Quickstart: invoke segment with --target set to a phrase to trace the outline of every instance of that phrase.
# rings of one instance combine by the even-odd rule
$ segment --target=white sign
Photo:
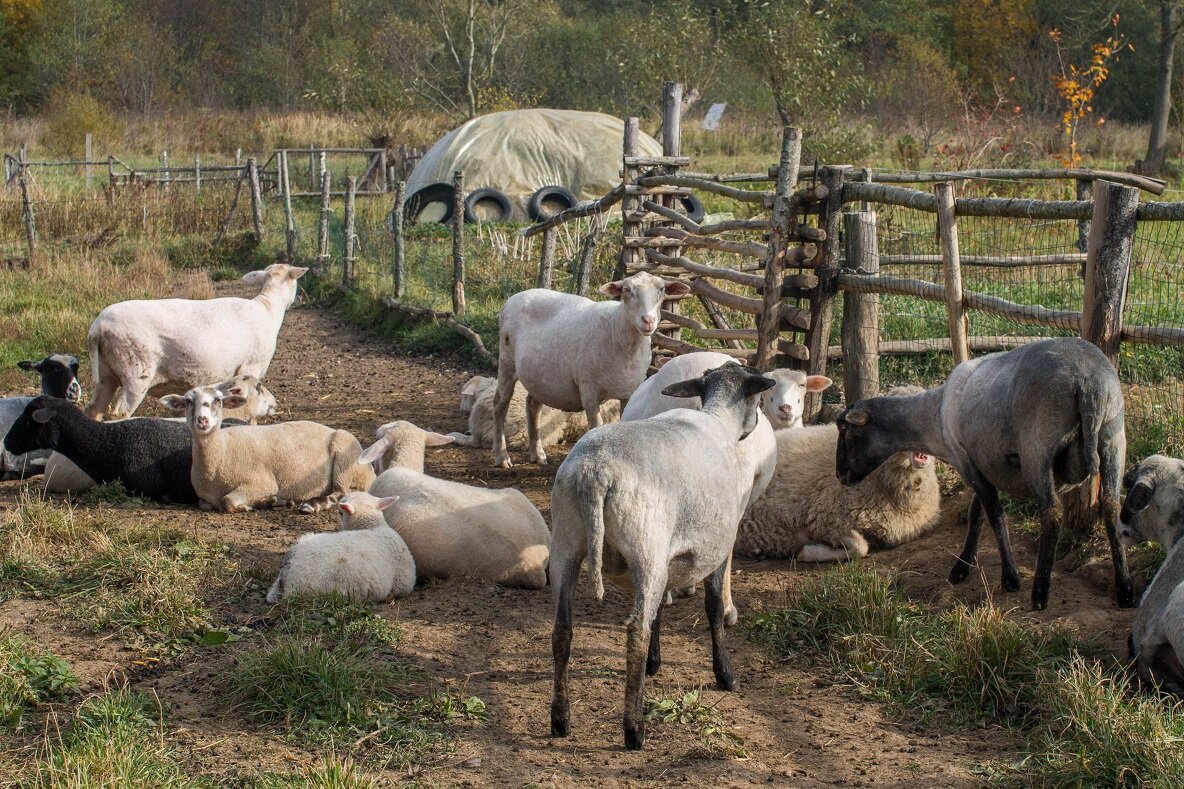
[[[703,120],[702,125],[702,129],[710,131],[716,131],[718,129],[722,115],[726,107],[726,103],[713,103],[710,107]]]

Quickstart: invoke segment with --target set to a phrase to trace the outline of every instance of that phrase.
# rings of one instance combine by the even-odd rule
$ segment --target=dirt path
[[[1001,731],[946,732],[915,729],[892,721],[877,705],[861,700],[852,687],[823,683],[805,666],[778,664],[735,631],[729,641],[741,688],[735,693],[715,691],[710,666],[710,642],[700,597],[677,601],[664,617],[663,668],[647,685],[647,696],[667,698],[701,686],[726,728],[740,737],[746,758],[727,758],[705,752],[691,726],[651,724],[645,752],[627,752],[621,746],[625,596],[611,589],[603,605],[596,604],[584,585],[578,590],[572,670],[573,734],[562,741],[548,737],[551,682],[549,591],[507,590],[470,579],[425,584],[409,597],[380,611],[401,624],[405,637],[401,651],[440,684],[482,698],[489,708],[486,724],[462,727],[456,760],[423,776],[428,782],[471,786],[737,784],[888,786],[978,785],[975,766],[1004,756],[1023,744]],[[456,409],[459,386],[473,371],[451,357],[403,358],[322,308],[301,306],[289,314],[267,382],[277,396],[283,419],[310,419],[351,430],[367,444],[377,425],[398,418],[444,432],[466,428]],[[222,712],[209,683],[231,658],[203,653],[155,671],[132,666],[130,653],[85,634],[62,630],[42,603],[21,600],[0,604],[0,623],[22,627],[66,659],[81,661],[81,670],[92,682],[114,667],[132,670],[138,684],[155,690],[172,708],[171,722],[181,739],[204,756],[247,767],[310,758],[273,735]],[[993,542],[983,545],[983,575],[954,590],[944,580],[963,531],[953,518],[917,543],[874,557],[875,563],[901,572],[904,590],[918,600],[941,606],[979,602],[993,589],[996,603],[1025,609],[1033,561],[1030,541],[1016,537],[1024,591],[1001,598]],[[273,573],[289,543],[310,528],[332,528],[332,515],[305,516],[284,512],[219,515],[178,508],[151,508],[130,516],[195,530],[204,539],[228,543],[243,562]],[[1131,615],[1114,608],[1107,571],[1089,566],[1074,573],[1058,567],[1049,611],[1035,616],[1040,621],[1058,620],[1120,654]],[[428,454],[428,473],[473,484],[520,487],[547,516],[550,476],[568,448],[557,448],[548,469],[524,463],[510,470],[493,469],[487,450],[446,447]],[[814,569],[796,569],[790,562],[737,562],[733,591],[741,611],[778,606],[785,591]],[[265,611],[262,588],[253,588],[230,614],[237,623],[247,623]],[[16,483],[2,484],[0,501],[10,507],[17,490]],[[947,501],[952,513],[965,501]]]

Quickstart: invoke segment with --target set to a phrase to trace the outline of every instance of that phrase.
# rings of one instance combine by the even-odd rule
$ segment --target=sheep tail
[[[1083,460],[1087,479],[1091,479],[1099,473],[1100,464],[1099,445],[1100,434],[1104,419],[1104,404],[1100,397],[1100,393],[1089,388],[1079,386],[1077,399],[1082,433]]]
[[[100,354],[100,343],[97,334],[92,330],[88,335],[88,349],[89,353],[92,382],[92,391],[97,391],[101,380],[101,376],[102,366]]]
[[[577,506],[580,510],[587,532],[588,551],[587,555],[589,575],[597,601],[603,601],[605,591],[602,572],[602,564],[605,534],[604,511],[605,491],[594,485],[581,485],[578,494]]]

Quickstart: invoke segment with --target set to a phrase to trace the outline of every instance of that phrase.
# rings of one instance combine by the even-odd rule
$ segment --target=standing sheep
[[[845,485],[861,481],[891,456],[905,450],[938,456],[954,466],[974,492],[965,545],[950,575],[951,584],[963,582],[975,564],[984,509],[996,534],[1002,567],[1002,586],[1007,592],[1019,589],[1019,578],[998,491],[1037,500],[1041,524],[1032,599],[1033,609],[1046,609],[1063,511],[1060,495],[1101,475],[1099,505],[1111,547],[1118,605],[1133,606],[1133,593],[1124,550],[1117,536],[1118,505],[1126,444],[1122,390],[1114,368],[1099,348],[1079,338],[1058,338],[1035,342],[1007,352],[990,354],[958,364],[945,384],[914,396],[862,399],[840,415],[836,473]]]
[[[414,560],[405,543],[387,523],[381,512],[397,502],[397,497],[378,498],[364,492],[354,491],[342,498],[338,504],[341,515],[341,531],[333,533],[309,533],[302,536],[286,555],[280,571],[266,597],[267,602],[275,603],[283,596],[337,592],[356,602],[385,602],[408,595],[414,590],[416,575]]]
[[[160,401],[174,412],[184,412],[192,440],[192,482],[203,508],[234,512],[289,503],[300,503],[300,512],[317,512],[351,490],[365,490],[375,476],[370,468],[356,462],[362,450],[356,438],[348,432],[305,420],[261,426],[243,426],[224,431],[221,426],[223,409],[243,406],[244,398],[236,396],[223,397],[220,391],[211,387],[197,387],[182,395],[168,395]]]
[[[739,516],[745,503],[741,493],[751,472],[741,466],[737,445],[759,425],[759,394],[775,384],[753,369],[730,363],[693,380],[673,384],[662,390],[667,396],[701,397],[702,410],[674,409],[645,420],[606,425],[583,436],[559,468],[552,492],[553,549],[551,572],[555,618],[553,633],[554,687],[551,709],[551,735],[568,736],[571,716],[568,686],[574,590],[584,556],[598,601],[604,597],[602,574],[634,588],[634,601],[628,624],[624,731],[626,747],[640,750],[645,739],[643,679],[660,668],[660,609],[667,590],[704,581],[706,609],[711,631],[714,675],[721,690],[734,690],[737,684],[724,644],[723,582]]]
[[[97,419],[112,405],[117,390],[123,388],[118,400],[114,401],[113,415],[117,417],[130,417],[148,394],[176,393],[241,374],[264,378],[274,353],[278,334],[288,307],[296,298],[297,281],[308,269],[275,263],[264,270],[247,272],[242,281],[262,287],[253,299],[231,297],[202,300],[173,299],[125,301],[103,308],[87,332],[94,392],[86,413]]]
[[[538,434],[538,410],[543,405],[565,411],[585,411],[590,429],[601,425],[600,404],[609,399],[627,400],[644,379],[651,359],[651,336],[657,330],[662,300],[689,292],[687,284],[663,279],[644,272],[601,286],[600,291],[621,301],[594,302],[584,297],[533,288],[510,296],[499,314],[500,347],[497,390],[494,405],[494,463],[506,469],[512,466],[506,447],[505,422],[515,382],[520,380],[527,391],[526,418],[531,462],[546,463],[546,456]]]
[[[494,421],[493,416],[497,379],[475,375],[466,384],[461,393],[461,411],[469,416],[469,429],[467,433],[453,432],[449,434],[458,446],[492,448],[494,439]],[[569,413],[541,405],[538,418],[539,441],[546,447],[576,438],[588,430],[587,418],[583,412]],[[526,413],[525,408],[527,393],[521,383],[516,383],[508,410],[505,431],[507,446],[520,448],[527,445]],[[615,421],[619,416],[620,410],[618,401],[608,401],[599,406],[602,422]]]
[[[1184,539],[1184,464],[1181,460],[1153,454],[1129,470],[1124,481],[1128,491],[1121,513],[1120,535],[1126,544],[1132,545],[1144,540],[1157,540],[1167,552],[1167,556],[1146,590],[1133,620],[1130,642],[1131,656],[1141,679],[1150,686],[1156,686],[1179,696],[1184,694]]]

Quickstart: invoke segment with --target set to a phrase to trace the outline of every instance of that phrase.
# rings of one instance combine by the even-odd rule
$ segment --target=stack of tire
[[[449,223],[454,213],[455,193],[451,184],[438,182],[419,189],[404,202],[405,221],[412,223]],[[499,190],[489,187],[482,187],[466,194],[464,202],[464,218],[467,223],[487,222],[510,222],[513,216],[513,207],[509,198]],[[547,185],[537,190],[530,196],[527,207],[531,221],[540,221],[576,205],[578,198],[569,190],[559,185]],[[682,198],[682,209],[692,221],[699,222],[704,218],[704,208],[697,197],[692,194]]]

